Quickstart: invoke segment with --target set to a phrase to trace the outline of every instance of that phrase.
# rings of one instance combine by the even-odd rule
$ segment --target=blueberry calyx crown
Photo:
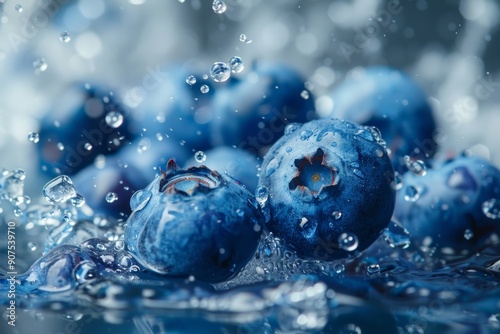
[[[183,169],[178,166],[173,159],[170,159],[167,164],[167,170],[162,172],[159,188],[159,191],[163,193],[174,194],[180,194],[190,196],[192,196],[200,191],[204,192],[212,190],[218,187],[221,183],[221,175],[215,171],[213,171],[203,165],[198,167],[191,167],[186,170]]]
[[[303,157],[295,160],[294,163],[297,168],[297,173],[293,179],[289,183],[289,191],[298,191],[302,195],[307,195],[315,197],[313,198],[318,198],[323,190],[323,189],[337,185],[339,181],[338,170],[334,167],[328,166],[326,162],[326,155],[322,149],[318,148],[315,154],[311,156],[306,155]]]

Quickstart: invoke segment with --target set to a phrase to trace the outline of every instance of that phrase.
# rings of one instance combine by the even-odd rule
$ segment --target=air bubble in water
[[[310,220],[306,217],[302,217],[299,221],[299,229],[301,233],[305,238],[309,238],[313,236],[316,231],[318,225],[316,220]]]
[[[262,206],[267,202],[269,196],[269,192],[267,187],[265,186],[261,186],[257,188],[256,193],[256,198],[259,204]]]
[[[202,85],[200,88],[201,93],[205,94],[209,92],[210,90],[209,86],[207,85]]]
[[[243,61],[240,57],[236,56],[235,56],[230,59],[228,64],[231,69],[232,72],[235,73],[240,73],[244,68],[244,63]]]
[[[226,4],[221,0],[214,0],[212,6],[213,11],[218,14],[221,14],[225,12],[227,8]]]
[[[196,152],[194,156],[195,160],[199,163],[201,163],[205,161],[206,161],[206,155],[203,151],[200,151]]]
[[[359,244],[357,236],[354,234],[347,232],[348,233],[343,233],[339,236],[338,241],[339,247],[349,252],[351,252],[357,249]]]
[[[345,267],[344,264],[339,264],[335,265],[334,269],[337,274],[341,274],[345,271]]]
[[[132,211],[137,211],[142,209],[146,206],[150,199],[151,199],[152,195],[151,191],[150,191],[146,189],[144,190],[140,190],[134,193],[130,200],[130,206]]]
[[[113,128],[117,128],[121,126],[123,122],[124,118],[122,114],[120,112],[116,111],[111,111],[107,113],[105,117],[106,124]]]
[[[49,181],[43,188],[42,191],[44,197],[48,200],[53,203],[61,203],[66,201],[71,198],[75,197],[77,194],[71,179],[65,175],[61,175]]]
[[[105,197],[106,202],[108,203],[112,203],[118,200],[118,195],[116,193],[112,192],[108,192]]]
[[[32,62],[34,63],[32,63],[35,70],[35,74],[39,74],[42,72],[46,71],[48,67],[48,65],[44,58],[37,58],[37,59]]]
[[[409,185],[411,186],[406,187],[404,198],[407,201],[412,202],[416,202],[420,196],[420,194],[416,187]]]
[[[28,140],[33,143],[38,143],[39,141],[39,134],[35,132],[30,132],[28,135]]]
[[[217,62],[212,65],[212,66],[210,70],[210,74],[212,78],[215,82],[223,82],[225,81],[230,77],[231,71],[230,67],[227,64],[223,62]]]
[[[186,83],[190,85],[194,85],[197,81],[195,77],[192,75],[188,76],[186,79]]]
[[[244,34],[240,34],[240,36],[239,40],[242,42],[247,42],[247,36]]]
[[[303,90],[300,94],[301,97],[306,100],[309,99],[310,95],[308,91],[307,90]]]
[[[60,34],[60,41],[66,43],[68,43],[71,39],[71,38],[70,34],[66,31],[65,31]]]
[[[482,205],[482,210],[486,217],[490,218],[491,219],[496,219],[500,218],[500,200],[493,198],[492,199],[485,201]]]
[[[342,212],[338,211],[334,211],[332,212],[332,216],[335,220],[339,220],[342,216]]]
[[[411,160],[410,156],[405,155],[403,159],[407,168],[414,174],[418,176],[425,176],[427,171],[425,163],[421,160]]]

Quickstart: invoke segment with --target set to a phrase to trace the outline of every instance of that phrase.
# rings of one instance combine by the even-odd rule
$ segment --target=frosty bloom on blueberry
[[[134,194],[131,200],[132,213],[127,222],[125,233],[125,241],[130,252],[134,254],[143,265],[157,273],[173,276],[187,276],[192,275],[199,279],[210,282],[218,282],[229,278],[237,273],[247,262],[255,252],[261,233],[261,226],[263,222],[263,216],[257,203],[252,194],[230,177],[211,170],[204,166],[190,168],[186,170],[180,169],[173,160],[169,160],[167,171],[157,178],[145,189]]]
[[[262,165],[259,184],[260,189],[268,188],[269,196],[263,207],[269,212],[268,228],[282,239],[302,257],[331,260],[349,256],[354,250],[361,251],[370,245],[380,234],[390,221],[395,201],[395,192],[391,185],[394,175],[390,160],[384,148],[380,134],[376,128],[360,126],[348,121],[337,119],[329,120],[325,119],[312,121],[303,125],[293,124],[288,126],[283,137],[273,145],[266,156]]]

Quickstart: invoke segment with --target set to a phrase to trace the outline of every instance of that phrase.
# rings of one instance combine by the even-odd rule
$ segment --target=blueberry
[[[171,276],[194,276],[198,279],[209,282],[218,282],[233,276],[242,268],[255,252],[260,237],[263,218],[257,203],[251,194],[228,176],[222,175],[205,167],[192,167],[186,170],[178,168],[174,161],[170,160],[167,167],[167,171],[157,178],[145,189],[137,192],[130,201],[133,211],[127,222],[125,233],[125,241],[130,252],[134,254],[143,265],[155,272]]]
[[[403,188],[398,192],[395,216],[409,231],[414,243],[424,251],[437,257],[450,260],[468,256],[479,250],[493,233],[499,231],[500,216],[496,215],[493,207],[495,202],[490,200],[499,198],[500,190],[500,171],[490,163],[476,157],[459,157],[444,163],[438,167],[428,170],[425,176],[418,176],[408,172],[403,176]]]
[[[302,257],[330,260],[346,257],[355,250],[360,251],[369,246],[380,234],[389,222],[394,208],[395,194],[390,184],[395,177],[389,157],[378,141],[378,132],[372,128],[359,126],[352,122],[336,119],[314,120],[303,125],[289,125],[284,136],[274,144],[264,158],[261,171],[259,186],[268,188],[269,196],[264,205],[270,212],[269,229],[280,237]]]
[[[41,167],[51,175],[61,174],[72,175],[91,164],[98,155],[112,153],[118,150],[124,140],[130,140],[134,136],[129,129],[128,118],[123,106],[117,102],[110,91],[87,85],[73,85],[63,92],[60,97],[51,107],[49,111],[41,121],[41,128],[39,132],[40,141],[38,145]]]
[[[304,81],[295,70],[284,64],[268,62],[257,62],[253,67],[251,72],[247,73],[243,79],[231,79],[226,89],[220,90],[215,95],[213,105],[215,115],[213,119],[215,146],[221,145],[234,146],[249,151],[258,156],[263,156],[269,147],[280,138],[287,124],[293,122],[305,122],[316,117],[314,110],[314,105],[312,96],[305,99],[301,93],[305,90]]]
[[[246,151],[235,148],[222,146],[205,152],[200,152],[201,157],[196,157],[194,156],[186,162],[185,166],[201,165],[205,165],[211,169],[216,170],[222,173],[226,173],[243,184],[251,193],[255,192],[258,181],[258,176],[257,178],[259,162],[256,157]]]
[[[145,93],[142,100],[128,101],[128,104],[135,105],[134,119],[139,127],[146,129],[145,135],[152,137],[158,134],[164,137],[169,137],[178,143],[182,143],[188,150],[205,150],[211,148],[211,127],[210,123],[213,117],[210,105],[214,91],[211,81],[203,79],[202,75],[192,70],[178,66],[169,66],[160,71],[163,73]],[[189,84],[186,80],[191,76],[197,79],[195,83]],[[201,88],[204,84],[210,89],[204,94]],[[129,100],[135,97],[130,96]]]
[[[427,101],[427,97],[420,87],[407,75],[396,69],[385,67],[374,67],[356,71],[344,82],[334,89],[332,93],[333,107],[328,116],[344,118],[360,124],[374,126],[379,129],[392,153],[393,164],[396,170],[404,170],[402,158],[407,155],[420,159],[427,159],[434,155],[437,145],[433,138],[436,126],[431,107]]]

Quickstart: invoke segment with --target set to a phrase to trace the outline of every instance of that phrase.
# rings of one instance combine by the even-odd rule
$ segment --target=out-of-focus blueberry
[[[226,173],[244,185],[251,193],[255,192],[258,181],[258,172],[259,162],[256,157],[246,151],[235,148],[222,146],[205,152],[194,153],[194,156],[185,163],[185,167],[204,165],[213,170],[217,170],[221,173]]]
[[[193,167],[186,170],[179,169],[171,159],[165,173],[155,179],[146,189],[136,192],[131,200],[133,212],[126,223],[125,240],[128,248],[144,266],[155,272],[171,276],[194,276],[202,281],[217,282],[227,279],[238,273],[255,252],[261,233],[262,216],[258,204],[249,192],[230,178],[204,167]]]
[[[305,94],[304,81],[294,69],[282,63],[264,62],[257,62],[247,74],[241,79],[231,79],[226,89],[218,90],[214,98],[213,106],[215,114],[213,120],[215,145],[221,145],[234,146],[249,151],[258,156],[263,156],[269,147],[281,137],[286,125],[293,122],[304,122],[316,118],[313,97]]]
[[[371,67],[373,68],[357,69],[352,71],[350,77],[334,89],[331,96],[333,101],[333,108],[327,116],[347,119],[363,125],[375,126],[379,129],[390,150],[394,168],[399,171],[404,170],[403,156],[408,155],[414,158],[423,159],[432,157],[436,151],[437,145],[433,138],[436,126],[432,110],[422,89],[407,75],[396,69],[385,67]]]
[[[409,231],[413,242],[426,253],[437,257],[451,260],[472,255],[487,243],[492,234],[500,231],[500,216],[498,212],[500,205],[500,171],[490,163],[477,157],[459,157],[444,163],[434,169],[429,169],[425,176],[418,176],[408,171],[403,178],[403,188],[398,191],[395,212],[395,216]]]
[[[63,92],[50,108],[49,112],[41,121],[38,149],[41,167],[51,175],[61,174],[73,175],[85,167],[93,163],[94,159],[101,154],[109,154],[118,150],[124,142],[130,140],[133,136],[129,128],[128,116],[121,104],[117,102],[112,93],[108,90],[88,85],[73,85]]]
[[[260,175],[259,187],[267,187],[269,195],[263,206],[270,210],[269,229],[282,239],[302,257],[329,260],[346,257],[356,251],[362,251],[374,242],[390,221],[393,211],[395,199],[395,192],[391,186],[394,176],[393,169],[389,157],[381,144],[376,129],[361,126],[348,121],[336,119],[323,119],[309,122],[303,125],[292,125],[288,127],[284,136],[274,144],[264,158]]]

